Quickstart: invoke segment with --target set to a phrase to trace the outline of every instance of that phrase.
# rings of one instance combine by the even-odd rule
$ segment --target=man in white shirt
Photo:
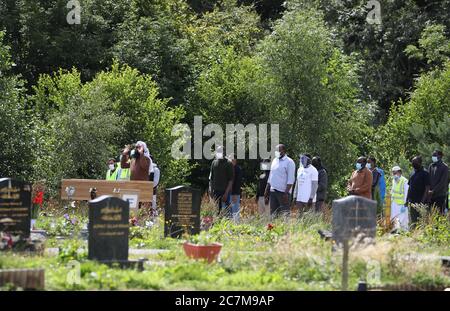
[[[318,172],[316,168],[312,165],[312,160],[310,154],[300,155],[300,166],[297,172],[297,179],[295,185],[294,192],[293,196],[296,202],[296,207],[300,214],[300,215],[308,209],[310,209],[316,200],[316,193],[318,186]]]
[[[275,159],[272,161],[271,168],[264,196],[266,205],[270,200],[270,210],[271,214],[276,216],[283,213],[290,213],[289,195],[295,180],[295,164],[293,160],[287,156],[285,146],[281,144],[276,146],[275,153]]]

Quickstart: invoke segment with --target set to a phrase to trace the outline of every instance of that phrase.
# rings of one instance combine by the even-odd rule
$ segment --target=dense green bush
[[[25,90],[23,86],[23,82],[16,76],[11,73],[12,67],[15,66],[10,57],[10,48],[3,43],[4,39],[4,33],[0,31],[0,140],[2,144],[0,151],[0,177],[8,177],[24,179],[28,179],[31,173],[30,163],[32,159],[32,155],[34,146],[32,127],[34,121],[28,116],[25,100]]]

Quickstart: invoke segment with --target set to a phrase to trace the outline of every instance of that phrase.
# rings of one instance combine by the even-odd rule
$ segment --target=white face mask
[[[110,170],[114,170],[115,166],[114,164],[109,164],[108,166]]]
[[[266,163],[264,163],[260,165],[261,170],[264,171],[270,170],[270,165]]]
[[[216,159],[223,159],[223,153],[216,153]]]
[[[280,158],[281,155],[279,151],[275,151],[275,156],[276,158]]]

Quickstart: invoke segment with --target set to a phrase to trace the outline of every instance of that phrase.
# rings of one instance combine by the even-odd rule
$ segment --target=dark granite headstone
[[[2,178],[0,181],[0,230],[22,238],[27,238],[30,236],[31,206],[31,185],[28,183],[8,178]]]
[[[377,202],[363,197],[353,195],[333,201],[332,208],[333,213],[332,223],[333,231],[332,235],[334,240],[339,243],[357,236],[357,235],[362,233],[368,237],[374,238],[376,234],[376,222]]]
[[[88,258],[92,260],[105,261],[113,261],[128,260],[129,232],[129,203],[119,198],[110,196],[102,196],[89,202],[89,219],[88,230],[89,234],[88,241]]]
[[[165,190],[165,223],[164,234],[167,236],[179,238],[185,233],[192,235],[198,234],[200,231],[200,216],[201,194],[200,189],[195,189],[185,186],[179,186]]]

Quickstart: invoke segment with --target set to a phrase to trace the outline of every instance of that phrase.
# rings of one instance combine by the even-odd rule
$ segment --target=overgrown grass
[[[151,227],[130,227],[130,248],[166,249],[166,252],[145,256],[149,260],[143,272],[113,268],[88,260],[86,256],[87,242],[76,237],[55,243],[55,238],[50,238],[48,242],[59,247],[58,256],[48,254],[32,256],[24,253],[5,252],[0,254],[0,268],[32,268],[42,267],[46,269],[46,289],[51,290],[75,289],[80,290],[104,289],[196,290],[340,290],[342,252],[331,243],[320,238],[317,229],[331,229],[329,211],[323,216],[308,212],[301,217],[289,217],[268,219],[249,213],[238,224],[226,218],[217,218],[214,213],[203,214],[216,217],[208,231],[209,238],[224,245],[218,262],[212,264],[188,259],[181,248],[182,240],[163,238],[163,218],[153,219]],[[392,235],[380,230],[375,244],[352,248],[350,254],[350,288],[354,290],[361,279],[367,281],[369,286],[412,285],[416,288],[441,288],[450,286],[450,276],[442,266],[438,256],[448,255],[448,239],[449,229],[448,219],[432,212],[425,213],[416,229],[408,233]],[[78,284],[73,284],[67,279],[73,269],[70,263],[74,260],[79,261],[80,277]],[[40,220],[39,224],[49,224],[50,216]],[[62,221],[60,215],[52,221]],[[72,215],[78,215],[75,210]]]

